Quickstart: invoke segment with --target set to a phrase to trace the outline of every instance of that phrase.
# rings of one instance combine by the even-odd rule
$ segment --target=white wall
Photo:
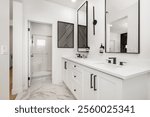
[[[27,64],[28,66],[28,34],[27,30],[28,24],[28,20],[42,22],[52,24],[53,29],[52,34],[53,38],[52,40],[53,48],[52,46],[53,60],[52,74],[53,80],[52,78],[53,83],[57,84],[61,82],[62,81],[61,76],[61,57],[66,54],[69,55],[73,55],[74,49],[61,49],[57,48],[57,21],[63,21],[73,23],[76,21],[76,10],[59,5],[42,0],[25,0],[23,1],[24,5],[24,21],[25,25],[24,30],[25,33],[23,42],[24,44],[23,48],[25,53],[23,57],[24,65],[23,64],[24,72],[24,79],[23,84],[24,82],[24,88],[27,88],[28,67]],[[76,28],[75,26],[75,30],[76,32]],[[76,35],[75,36],[76,38]]]
[[[9,5],[9,0],[1,0],[0,3],[0,48],[3,45],[7,46],[7,50],[9,51]],[[0,100],[5,100],[9,99],[9,52],[8,53],[4,55],[1,55],[0,53]]]
[[[129,62],[132,60],[138,62],[136,63],[141,63],[138,61],[142,60],[141,61],[145,62],[150,60],[150,56],[149,52],[150,48],[150,32],[149,34],[150,26],[150,22],[149,24],[150,18],[150,14],[147,13],[150,9],[148,4],[150,4],[150,1],[148,0],[140,0],[141,2],[141,53],[139,54],[106,54],[108,53],[100,54],[99,51],[100,43],[106,44],[105,43],[105,22],[104,13],[105,1],[103,0],[89,0],[89,35],[89,45],[91,48],[90,52],[89,57],[93,57],[93,58],[97,57],[98,58],[102,58],[106,59],[107,57],[114,56],[118,57],[119,60],[123,60]],[[93,4],[96,8],[96,17],[98,20],[98,24],[96,26],[96,34],[97,35],[93,36],[92,31],[92,26],[93,28],[92,21],[92,8]]]
[[[128,46],[127,51],[130,52],[137,52],[138,48],[138,40],[137,42],[138,36],[138,18],[137,20],[138,15],[138,11],[137,7],[138,9],[138,4],[135,4],[129,8],[130,10],[129,9],[130,12],[128,16],[128,40],[127,44]]]
[[[16,94],[22,91],[22,76],[23,78],[22,63],[23,63],[22,60],[23,59],[22,56],[24,53],[22,49],[23,43],[22,39],[23,37],[23,31],[22,33],[23,27],[23,8],[22,3],[17,1],[13,1],[13,86],[12,93],[15,94]]]

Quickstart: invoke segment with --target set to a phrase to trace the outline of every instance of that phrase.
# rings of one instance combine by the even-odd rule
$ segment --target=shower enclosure
[[[29,41],[29,80],[29,85],[30,87],[30,82],[34,79],[40,78],[51,77],[52,71],[52,25],[48,24],[44,24],[40,23],[30,22]]]
[[[52,37],[48,36],[37,35],[33,35],[31,50],[31,66],[32,76],[30,77],[35,78],[36,78],[50,75],[52,70],[51,59],[51,54],[52,54],[50,50],[51,50],[51,45],[50,47],[51,43]]]

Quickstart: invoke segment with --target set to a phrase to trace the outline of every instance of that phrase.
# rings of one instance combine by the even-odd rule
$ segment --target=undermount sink
[[[94,65],[106,68],[110,69],[121,68],[122,68],[122,66],[115,64],[110,64],[103,62],[98,62],[100,63],[95,63]]]

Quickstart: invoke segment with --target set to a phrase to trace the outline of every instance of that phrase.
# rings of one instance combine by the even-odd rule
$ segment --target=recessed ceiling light
[[[76,0],[71,0],[72,2],[76,2]]]

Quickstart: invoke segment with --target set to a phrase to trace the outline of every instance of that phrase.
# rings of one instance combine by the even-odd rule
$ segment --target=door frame
[[[28,43],[27,41],[28,47],[28,67],[27,65],[28,69],[27,71],[28,73],[27,84],[27,88],[29,88],[31,84],[31,50],[30,46],[31,48],[31,43],[30,43],[32,39],[31,34],[31,23],[37,23],[51,25],[52,27],[52,36],[53,34],[53,25],[55,24],[51,23],[44,22],[32,20],[28,20]],[[53,62],[53,35],[52,37],[52,64]],[[53,77],[53,74],[52,75]]]

